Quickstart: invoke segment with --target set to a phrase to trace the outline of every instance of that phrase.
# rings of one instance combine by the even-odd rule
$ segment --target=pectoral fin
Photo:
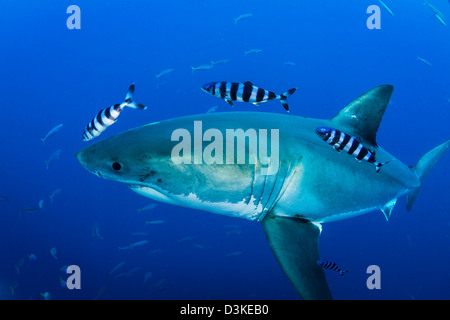
[[[306,220],[295,218],[291,218],[268,215],[262,221],[263,228],[272,250],[283,270],[300,295],[304,299],[332,299],[331,293],[328,286],[323,269],[316,263],[319,260],[318,239],[320,232],[319,228],[312,223]]]

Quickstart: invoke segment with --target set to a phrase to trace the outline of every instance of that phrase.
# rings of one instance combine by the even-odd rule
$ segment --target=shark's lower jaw
[[[148,186],[135,184],[128,184],[129,188],[137,193],[141,195],[152,199],[156,201],[160,201],[165,203],[174,204],[174,201],[170,197],[163,193],[155,189]]]
[[[257,199],[252,196],[249,200],[243,197],[241,201],[234,203],[226,201],[218,202],[213,202],[200,199],[196,194],[192,193],[181,195],[170,194],[156,189],[156,187],[134,184],[128,184],[128,187],[132,190],[141,195],[149,198],[153,200],[175,205],[206,211],[229,216],[238,217],[254,221],[258,220],[266,213],[267,209],[264,209],[261,204],[257,203]]]

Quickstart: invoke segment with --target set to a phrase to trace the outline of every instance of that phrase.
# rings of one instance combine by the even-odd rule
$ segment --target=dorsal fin
[[[394,89],[393,85],[382,85],[374,88],[363,94],[354,100],[343,109],[331,120],[344,130],[348,130],[348,133],[364,140],[377,147],[376,138],[376,134],[383,116],[386,108],[389,102]]]

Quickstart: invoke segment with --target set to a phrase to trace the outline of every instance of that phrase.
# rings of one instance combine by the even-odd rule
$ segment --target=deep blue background
[[[88,144],[81,141],[81,134],[88,121],[101,109],[122,101],[129,83],[136,82],[136,99],[149,106],[147,111],[127,111],[100,139],[143,124],[179,116],[205,112],[215,104],[220,111],[256,110],[253,105],[237,103],[233,110],[224,102],[201,92],[200,87],[206,82],[220,80],[251,82],[279,93],[296,86],[300,89],[290,98],[291,114],[322,118],[332,117],[351,100],[374,86],[391,83],[396,89],[378,133],[378,143],[406,164],[415,164],[422,154],[449,138],[450,94],[450,30],[439,23],[422,0],[406,1],[385,1],[396,15],[391,17],[381,6],[381,31],[366,28],[366,7],[379,1],[261,1],[85,1],[72,1],[3,1],[0,16],[1,124],[0,193],[11,201],[0,200],[0,299],[43,299],[38,293],[49,292],[54,299],[298,299],[297,295],[274,258],[261,227],[256,223],[163,204],[138,215],[136,210],[153,202],[132,192],[124,185],[103,180],[91,175],[78,164],[73,155]],[[400,198],[389,223],[379,212],[324,225],[320,243],[321,255],[351,271],[343,277],[331,271],[325,271],[334,297],[338,299],[450,299],[450,280],[449,155],[445,155],[429,175],[411,212],[406,212],[404,198]],[[72,264],[80,265],[82,274],[82,290],[71,290],[60,286],[59,279],[68,277],[60,268]],[[81,30],[68,30],[66,9],[71,3],[81,7]],[[368,290],[366,268],[372,264],[379,265],[382,273],[380,290]],[[192,72],[191,67],[226,58],[231,61],[207,71]],[[58,123],[64,123],[62,130],[44,145],[39,139]],[[260,105],[259,111],[284,112],[278,101]],[[44,212],[28,215],[18,214],[23,208],[36,207],[43,198]],[[433,4],[450,19],[450,7],[447,1],[433,0]],[[62,149],[60,160],[53,161],[47,170],[44,163],[55,149]],[[147,239],[148,245],[125,251],[116,248]],[[157,82],[155,75],[168,68],[176,69]],[[234,23],[234,18],[245,13],[253,13],[253,17]],[[255,48],[262,49],[261,54],[244,56],[244,51]],[[59,187],[62,191],[50,205],[49,195]],[[145,226],[145,220],[165,220],[162,224]],[[432,62],[432,68],[417,60],[418,55]],[[25,261],[18,274],[14,267],[23,257]],[[96,224],[103,239],[93,236],[92,231]],[[110,276],[110,271],[123,260],[123,267]],[[57,248],[57,261],[50,256],[51,247]],[[27,254],[37,255],[37,261],[28,261]],[[144,283],[144,275],[150,271],[153,277]],[[15,283],[17,287],[13,296],[8,287]],[[135,236],[134,232],[146,232],[147,236]],[[296,66],[285,65],[284,61],[294,61]]]

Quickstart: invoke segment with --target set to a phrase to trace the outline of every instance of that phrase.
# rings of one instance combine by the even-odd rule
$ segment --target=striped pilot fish
[[[318,127],[315,131],[321,139],[325,141],[330,145],[334,146],[335,150],[339,152],[342,150],[346,152],[351,155],[359,161],[365,161],[374,164],[376,169],[377,174],[380,171],[381,167],[391,161],[387,161],[382,163],[376,160],[375,153],[366,148],[358,139],[347,134],[339,130],[333,128],[325,127]]]
[[[86,127],[83,133],[82,137],[83,141],[88,141],[94,139],[100,135],[108,128],[117,121],[117,119],[125,107],[144,110],[147,107],[135,101],[133,96],[134,95],[135,86],[133,82],[130,86],[127,92],[125,99],[122,103],[111,106],[105,109],[100,110],[97,115]]]
[[[346,270],[342,270],[336,263],[323,259],[319,260],[316,263],[325,269],[327,269],[339,272],[342,277],[346,272],[349,272]]]
[[[289,112],[289,107],[286,99],[295,92],[297,88],[290,89],[282,94],[275,94],[274,92],[259,88],[254,85],[249,81],[242,83],[220,81],[222,82],[212,82],[205,84],[202,88],[203,91],[216,97],[224,99],[227,103],[233,106],[233,101],[244,102],[249,102],[258,105],[261,103],[277,99],[281,102],[284,108]]]

